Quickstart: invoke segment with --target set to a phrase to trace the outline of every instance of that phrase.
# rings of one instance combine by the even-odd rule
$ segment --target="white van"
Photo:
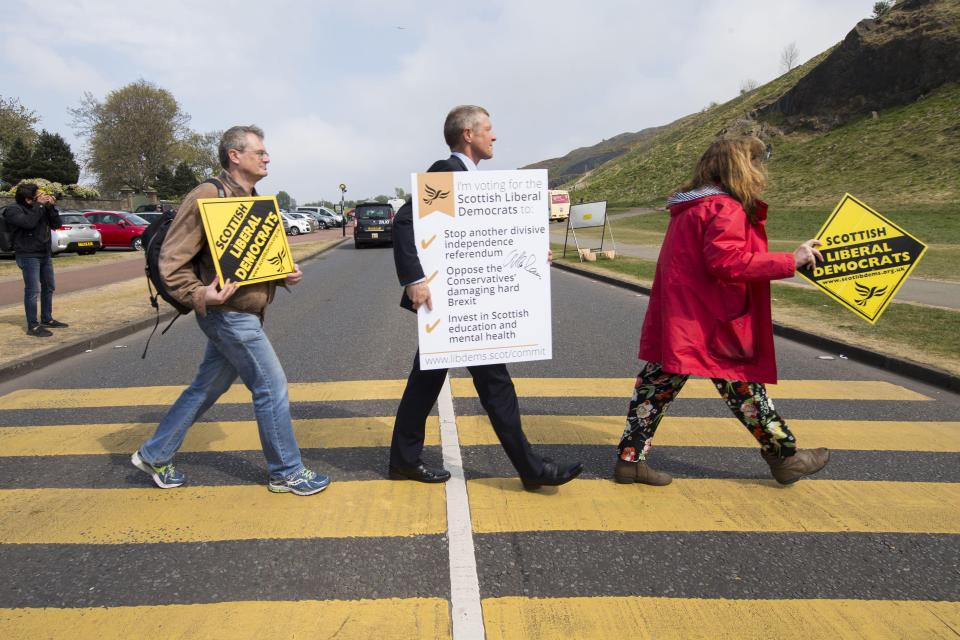
[[[568,219],[569,215],[570,198],[568,191],[562,190],[549,190],[549,217],[550,221],[563,221]]]

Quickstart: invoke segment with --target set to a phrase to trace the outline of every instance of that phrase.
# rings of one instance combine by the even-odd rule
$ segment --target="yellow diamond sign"
[[[924,244],[897,225],[849,194],[845,195],[816,236],[822,243],[820,250],[824,259],[816,267],[799,270],[798,274],[820,288],[838,302],[872,324],[876,322],[927,249]]]
[[[239,285],[243,285],[284,278],[295,270],[277,202],[275,196],[251,196],[228,198],[210,198],[197,200],[204,229],[221,285],[228,279]]]

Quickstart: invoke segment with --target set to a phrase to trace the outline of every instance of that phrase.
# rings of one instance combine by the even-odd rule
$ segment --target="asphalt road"
[[[467,370],[451,371],[455,411],[470,505],[476,572],[487,638],[691,637],[754,638],[955,637],[960,620],[960,396],[787,341],[777,341],[781,383],[769,391],[803,446],[831,446],[832,462],[818,477],[784,489],[773,484],[751,440],[703,381],[690,381],[658,432],[652,463],[677,477],[669,488],[621,486],[610,481],[636,361],[637,340],[646,299],[624,290],[553,270],[554,360],[511,365],[531,441],[537,450],[558,460],[584,460],[583,478],[556,490],[523,492],[470,390]],[[265,325],[291,382],[292,409],[306,464],[333,477],[329,491],[310,498],[269,495],[251,407],[240,392],[211,408],[176,460],[190,486],[161,492],[127,460],[195,370],[204,344],[192,318],[181,319],[140,358],[147,331],[0,386],[0,632],[0,637],[126,637],[132,623],[170,637],[253,637],[450,637],[451,580],[444,487],[385,481],[390,421],[417,345],[413,317],[398,307],[399,294],[389,248],[356,250],[349,243],[304,264],[305,280],[271,306]],[[441,464],[435,423],[428,432],[427,463]]]

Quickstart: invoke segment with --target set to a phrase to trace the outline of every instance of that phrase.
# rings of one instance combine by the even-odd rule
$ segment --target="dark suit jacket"
[[[398,211],[393,224],[393,247],[396,270],[401,286],[405,286],[410,283],[421,279],[425,276],[417,254],[413,225],[413,210],[412,203],[409,199]],[[429,167],[427,172],[440,172],[467,171],[466,165],[457,157],[452,155],[448,159],[438,160]],[[412,302],[404,289],[400,304],[404,308],[414,312]],[[411,197],[417,197],[416,193]]]

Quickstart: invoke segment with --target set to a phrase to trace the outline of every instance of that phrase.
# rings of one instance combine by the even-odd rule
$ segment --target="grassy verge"
[[[876,325],[869,325],[818,291],[780,283],[773,283],[773,316],[777,323],[825,336],[850,344],[932,366],[960,376],[960,312],[893,302]],[[562,245],[553,244],[554,260],[590,271],[595,271],[647,285],[651,285],[656,263],[635,258],[621,257],[611,261],[602,259],[592,263],[580,263],[575,255],[561,258]]]
[[[0,366],[47,350],[96,337],[108,330],[136,324],[155,317],[156,313],[149,303],[145,279],[140,277],[99,287],[54,296],[54,314],[56,318],[68,323],[70,328],[54,330],[54,336],[47,338],[33,338],[25,335],[25,321],[22,303],[0,306],[0,342],[4,347],[0,354]],[[300,243],[290,246],[295,261],[302,261],[337,243],[339,239]],[[128,345],[127,339],[117,341],[118,346]],[[123,348],[142,348],[142,345],[131,345]]]
[[[912,277],[960,282],[960,273],[956,266],[960,257],[960,206],[915,206],[888,211],[880,209],[881,213],[929,246],[928,250],[913,272]],[[767,226],[771,251],[793,251],[801,242],[815,236],[831,212],[827,208],[804,207],[773,208]],[[664,212],[612,220],[612,224],[615,240],[624,244],[660,246],[670,217]],[[599,240],[600,229],[589,229],[578,232],[578,236],[592,240]]]

